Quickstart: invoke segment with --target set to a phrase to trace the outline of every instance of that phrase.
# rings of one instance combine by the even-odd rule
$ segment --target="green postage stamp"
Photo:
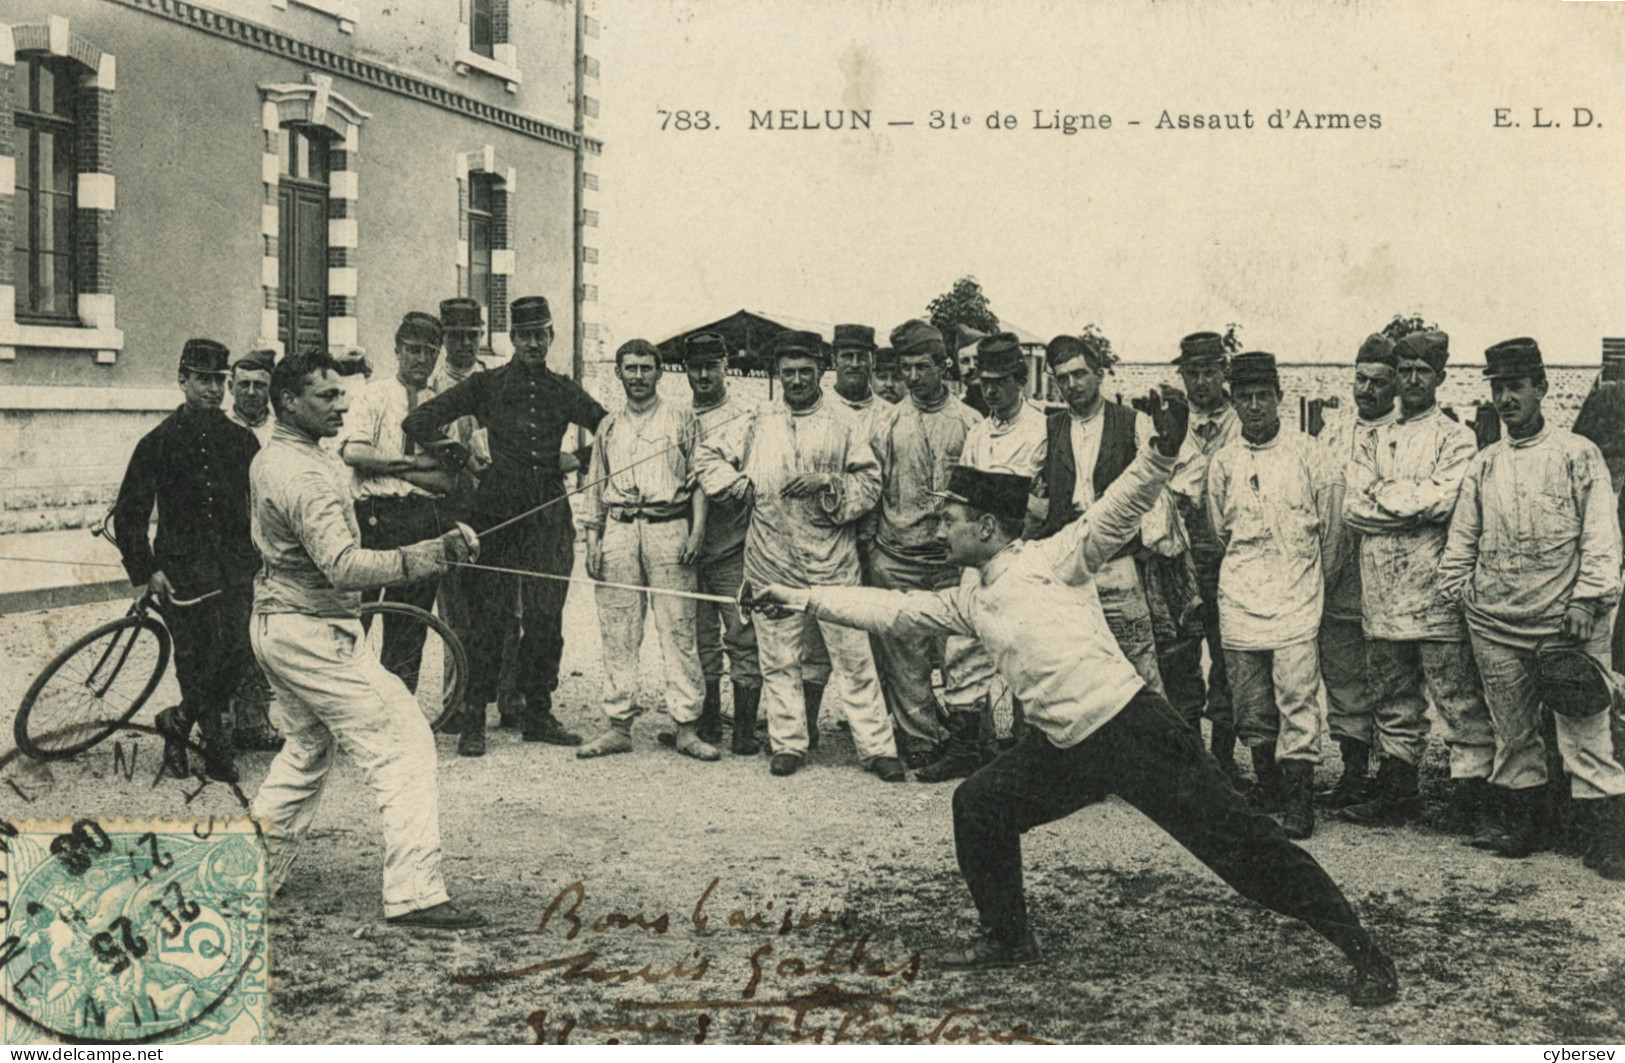
[[[87,819],[0,822],[0,1043],[12,1046],[45,1043],[256,1044],[269,1040],[268,863],[265,840],[251,819],[176,821],[156,819]]]

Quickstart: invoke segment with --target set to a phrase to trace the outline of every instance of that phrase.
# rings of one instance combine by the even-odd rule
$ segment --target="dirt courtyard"
[[[1428,827],[1371,830],[1325,821],[1308,843],[1398,963],[1403,994],[1396,1006],[1364,1012],[1346,1004],[1347,963],[1309,930],[1244,901],[1130,807],[1113,798],[1025,838],[1030,913],[1045,957],[1041,966],[981,975],[946,974],[919,957],[974,930],[974,913],[953,859],[949,785],[888,785],[858,770],[846,735],[830,731],[806,769],[786,780],[769,777],[765,756],[699,764],[655,745],[660,718],[650,713],[635,728],[636,753],[592,761],[494,729],[485,759],[457,758],[454,737],[439,737],[439,781],[446,878],[454,899],[483,909],[492,925],[473,933],[402,932],[381,920],[379,817],[353,766],[342,756],[290,884],[272,904],[272,1018],[277,1042],[646,1043],[1016,1041],[1170,1043],[1625,1042],[1625,889],[1551,852],[1514,862],[1476,851]],[[14,758],[0,781],[0,816],[155,814],[194,817],[241,811],[239,797],[222,786],[154,780],[160,745],[148,735],[130,731],[45,774]],[[28,682],[58,646],[125,607],[116,602],[0,617],[0,731],[9,749],[12,717]],[[598,633],[590,593],[571,592],[559,717],[589,738],[602,728]],[[644,665],[644,703],[658,706],[660,665],[651,638]],[[242,793],[252,796],[271,754],[245,755]],[[142,724],[177,698],[171,677],[136,718]],[[1437,738],[1427,786],[1442,788]]]

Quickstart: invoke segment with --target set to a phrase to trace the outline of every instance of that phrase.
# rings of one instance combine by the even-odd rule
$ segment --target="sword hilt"
[[[737,601],[741,625],[749,626],[751,622],[750,618],[752,612],[756,607],[752,588],[748,580],[742,580]]]

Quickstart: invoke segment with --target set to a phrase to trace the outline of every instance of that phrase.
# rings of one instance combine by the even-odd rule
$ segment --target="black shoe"
[[[916,771],[917,782],[936,783],[969,777],[983,766],[979,745],[981,723],[977,712],[954,712],[948,714],[949,738],[942,756],[934,762]]]
[[[240,780],[240,774],[234,763],[234,759],[229,756],[224,757],[206,754],[204,760],[204,776],[213,781],[236,785]]]
[[[1593,812],[1593,831],[1592,840],[1585,857],[1585,866],[1593,869],[1603,878],[1615,881],[1625,880],[1625,797],[1616,795],[1597,800],[1586,800],[1584,804],[1597,806]]]
[[[775,776],[791,776],[802,766],[803,759],[800,755],[791,753],[773,754],[770,764],[770,773]]]
[[[943,951],[934,957],[937,966],[952,971],[1003,969],[1037,963],[1041,957],[1035,938],[1029,930],[1020,943],[1013,945],[1000,944],[987,934],[980,936],[962,948]]]
[[[583,738],[565,728],[549,712],[532,716],[526,720],[522,733],[522,740],[526,742],[540,742],[559,746],[574,747],[582,745]]]
[[[1528,789],[1508,791],[1501,796],[1505,813],[1501,831],[1492,838],[1486,848],[1500,856],[1512,859],[1522,859],[1540,849],[1545,819],[1546,789],[1543,785]]]
[[[180,721],[180,705],[175,705],[160,711],[155,720],[156,729],[164,740],[163,767],[166,774],[177,779],[189,779],[191,775],[187,746],[190,728]]]
[[[946,751],[946,743],[942,744],[912,747],[902,754],[902,761],[908,769],[916,772],[934,763],[943,757]]]
[[[893,783],[906,781],[906,774],[900,761],[894,757],[879,757],[870,766],[870,770],[883,781]]]
[[[486,752],[486,734],[483,727],[479,728],[469,727],[460,736],[457,748],[458,755],[465,757],[483,757]]]
[[[1276,763],[1273,744],[1250,747],[1250,753],[1257,785],[1246,795],[1258,810],[1268,813],[1278,812],[1284,807],[1286,796],[1281,766]]]
[[[387,918],[386,922],[392,925],[419,928],[454,930],[479,928],[488,925],[486,917],[475,909],[462,909],[448,901],[430,907]]]
[[[1300,760],[1288,760],[1282,766],[1284,793],[1281,823],[1284,832],[1289,839],[1300,840],[1309,838],[1313,833],[1315,822],[1312,800],[1314,764]]]
[[[1370,746],[1356,739],[1339,737],[1337,741],[1342,755],[1342,771],[1336,784],[1330,789],[1316,795],[1317,802],[1323,807],[1336,811],[1370,799],[1374,795],[1369,776]]]
[[[722,739],[720,683],[714,680],[707,682],[701,712],[697,722],[696,733],[700,740],[713,746],[720,745]]]
[[[732,687],[733,714],[731,750],[735,755],[749,756],[760,753],[761,747],[755,731],[762,689],[758,686],[736,686]]]
[[[1349,991],[1350,1003],[1358,1007],[1372,1007],[1386,1005],[1398,999],[1399,991],[1396,968],[1392,961],[1373,943],[1356,962],[1355,980]]]
[[[499,727],[503,729],[518,729],[526,708],[523,696],[513,691],[499,693],[497,697],[499,716]]]
[[[819,720],[821,704],[825,689],[823,684],[803,683],[805,714],[808,736],[808,751],[817,750],[819,743]]]
[[[1344,808],[1339,813],[1339,817],[1349,822],[1367,826],[1395,826],[1407,823],[1414,819],[1421,810],[1421,800],[1418,789],[1416,767],[1394,757],[1384,757],[1376,777],[1376,796],[1369,801]]]

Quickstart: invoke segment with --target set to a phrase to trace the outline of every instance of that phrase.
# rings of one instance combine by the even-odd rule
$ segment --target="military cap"
[[[213,340],[198,338],[192,338],[184,342],[179,366],[181,370],[200,374],[223,375],[227,374],[230,355],[227,347]]]
[[[712,332],[699,332],[686,337],[683,346],[683,361],[688,365],[709,364],[726,360],[727,356],[726,340],[720,334]]]
[[[1395,368],[1398,360],[1393,342],[1385,335],[1379,332],[1371,334],[1362,343],[1357,353],[1356,364],[1367,363],[1381,363]]]
[[[961,350],[966,347],[979,344],[988,334],[963,324],[957,324],[955,330],[955,350]]]
[[[419,311],[412,311],[404,315],[396,334],[397,342],[409,338],[438,345],[442,340],[443,331],[440,319],[430,314]]]
[[[274,369],[276,354],[274,348],[261,347],[251,350],[233,363],[232,368],[250,371],[270,372]]]
[[[965,465],[956,465],[951,468],[948,489],[943,492],[930,492],[946,500],[960,503],[1004,519],[1023,520],[1027,512],[1027,501],[1031,486],[1032,478],[1011,473],[988,471]]]
[[[837,349],[858,347],[871,351],[875,350],[874,329],[868,326],[853,324],[839,324],[835,326],[831,347]]]
[[[1485,351],[1486,365],[1484,376],[1492,380],[1525,377],[1543,374],[1544,370],[1542,355],[1535,340],[1527,336],[1503,341],[1492,346]]]
[[[889,340],[898,357],[910,354],[931,353],[938,361],[947,359],[947,349],[941,331],[921,319],[911,319],[892,330]]]
[[[1046,361],[1051,372],[1057,374],[1072,371],[1068,368],[1076,360],[1083,359],[1091,370],[1100,371],[1103,362],[1102,353],[1089,337],[1066,335],[1060,335],[1053,338],[1046,346]]]
[[[512,301],[510,308],[510,328],[516,329],[528,326],[543,326],[552,324],[549,306],[545,297],[537,296],[528,296]]]
[[[467,297],[459,297],[443,300],[440,304],[440,321],[445,329],[483,329],[483,315],[481,306],[477,300]]]
[[[1448,335],[1436,330],[1411,332],[1396,343],[1396,361],[1419,360],[1426,362],[1436,371],[1442,370],[1448,359]]]
[[[808,357],[816,360],[822,365],[823,359],[823,339],[817,332],[794,330],[788,330],[775,336],[772,351],[775,359],[790,356]]]
[[[981,377],[1004,377],[1018,372],[1023,365],[1024,355],[1018,338],[1011,332],[1002,332],[982,338],[977,344],[976,365]]]
[[[875,348],[873,362],[876,368],[884,366],[893,367],[898,366],[898,357],[894,348],[889,346]]]
[[[1222,336],[1218,333],[1209,331],[1190,334],[1180,341],[1180,355],[1174,361],[1174,365],[1188,365],[1201,362],[1212,361],[1225,362],[1227,353]]]
[[[1275,355],[1261,351],[1239,353],[1230,360],[1229,379],[1232,389],[1252,384],[1268,384],[1279,390],[1279,379]]]

